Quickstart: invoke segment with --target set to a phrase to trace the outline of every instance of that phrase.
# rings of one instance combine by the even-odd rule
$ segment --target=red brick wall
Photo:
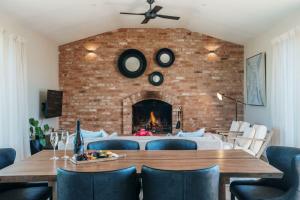
[[[243,46],[235,44],[184,29],[120,29],[116,31],[109,32],[60,46],[59,67],[59,75],[60,87],[64,92],[63,115],[60,119],[60,127],[65,129],[74,130],[76,118],[81,118],[83,128],[93,130],[104,129],[110,132],[123,132],[123,101],[132,95],[145,91],[158,91],[163,92],[177,99],[183,108],[183,122],[185,130],[194,130],[201,127],[213,128],[228,127],[235,116],[235,106],[228,100],[221,102],[216,98],[216,93],[221,92],[239,99],[243,100]],[[128,79],[119,73],[116,63],[119,55],[127,48],[135,48],[141,50],[147,58],[148,66],[143,76],[134,79]],[[166,47],[172,49],[176,56],[176,62],[169,68],[161,68],[154,62],[154,56],[157,50]],[[162,86],[156,87],[148,83],[148,75],[154,71],[159,71],[163,73],[165,80]],[[89,54],[84,47],[91,43],[99,46],[94,55]],[[242,105],[239,109],[239,118],[243,120],[243,108]],[[215,48],[215,55],[208,53]]]

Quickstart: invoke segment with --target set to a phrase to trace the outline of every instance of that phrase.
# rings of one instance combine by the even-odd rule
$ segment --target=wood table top
[[[262,160],[257,159],[251,155],[241,150],[211,150],[189,151],[112,151],[121,154],[126,154],[126,158],[121,158],[117,160],[104,162],[91,163],[79,165],[75,165],[69,161],[61,160],[54,161],[49,158],[53,156],[53,152],[49,150],[45,150],[25,160],[17,162],[13,165],[6,168],[0,171],[0,182],[48,181],[56,181],[56,168],[62,168],[73,171],[87,172],[102,171],[108,171],[115,170],[135,165],[139,174],[143,165],[149,166],[154,168],[174,170],[191,170],[205,168],[215,165],[219,165],[221,176],[236,177],[269,177],[280,178],[283,174],[278,170]],[[63,156],[63,151],[57,151],[57,156]],[[71,150],[66,153],[71,156]]]

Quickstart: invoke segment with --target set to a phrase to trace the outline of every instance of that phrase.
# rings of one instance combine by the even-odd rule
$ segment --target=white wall
[[[292,13],[288,16],[280,21],[276,22],[273,27],[266,32],[255,38],[249,41],[245,45],[245,59],[254,55],[261,52],[266,52],[267,62],[267,105],[264,107],[247,106],[245,110],[245,120],[253,123],[266,124],[270,130],[271,127],[270,110],[270,88],[271,78],[272,58],[272,53],[271,40],[276,37],[286,32],[295,27],[300,25],[300,12]],[[245,96],[246,94],[246,87],[245,89]]]
[[[29,29],[28,28],[12,18],[4,14],[0,13],[0,27],[5,29],[8,33],[12,33],[16,35],[22,36],[26,41],[27,48],[28,70],[28,88],[29,110],[29,116],[34,118],[43,119],[42,115],[40,111],[41,108],[40,103],[42,100],[40,97],[40,93],[46,92],[46,89],[59,89],[58,76],[58,45],[54,42],[35,32]],[[54,128],[58,128],[58,118],[53,118],[51,119],[43,120],[44,123],[47,123]]]

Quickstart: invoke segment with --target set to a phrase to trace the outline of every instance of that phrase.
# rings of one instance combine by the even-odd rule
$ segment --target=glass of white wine
[[[49,159],[51,160],[57,160],[60,158],[56,156],[56,147],[58,144],[58,133],[56,132],[51,132],[50,135],[50,142],[53,147],[53,151],[54,153],[52,158]]]
[[[69,142],[69,132],[67,131],[62,131],[61,136],[61,140],[64,145],[64,156],[61,158],[65,160],[69,159],[69,156],[66,155],[66,152],[67,146]]]

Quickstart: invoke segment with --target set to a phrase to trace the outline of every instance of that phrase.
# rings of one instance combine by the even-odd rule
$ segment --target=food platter
[[[108,151],[94,151],[95,152],[90,152],[83,154],[85,155],[80,155],[81,158],[85,157],[88,159],[78,159],[78,156],[75,155],[70,158],[70,160],[72,163],[77,165],[84,164],[92,163],[101,162],[111,161],[126,157],[126,154],[118,154]],[[97,157],[91,156],[89,156],[94,154],[92,153],[96,153],[99,154],[99,152],[100,152],[100,156],[102,152],[106,152],[105,153],[106,156],[102,156]]]

